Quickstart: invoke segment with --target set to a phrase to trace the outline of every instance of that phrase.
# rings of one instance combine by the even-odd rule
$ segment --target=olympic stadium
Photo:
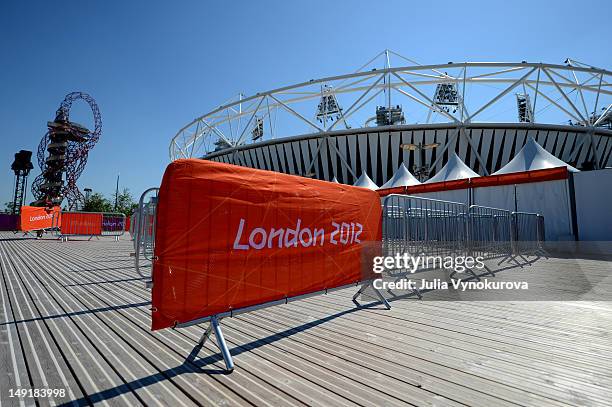
[[[555,157],[581,170],[603,169],[611,165],[612,139],[612,72],[570,59],[561,63],[521,62],[449,62],[440,64],[424,65],[386,49],[355,71],[302,82],[247,96],[241,94],[185,125],[172,139],[169,150],[171,159],[199,158],[350,184],[354,183],[364,172],[379,186],[387,182],[402,163],[423,182],[436,174],[447,162],[453,152],[478,175],[490,175],[507,164],[531,138]]]

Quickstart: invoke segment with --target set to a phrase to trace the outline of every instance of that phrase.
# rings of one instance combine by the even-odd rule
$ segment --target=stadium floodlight
[[[517,93],[516,95],[518,114],[519,122],[534,123],[534,115],[533,113],[529,94],[523,93]]]
[[[396,105],[395,107],[377,106],[376,111],[376,122],[377,126],[383,126],[403,124],[405,123],[405,119],[401,105]]]
[[[434,98],[435,103],[447,112],[453,111],[451,112],[455,113],[459,105],[459,95],[457,89],[456,83],[443,83],[437,85]]]
[[[251,133],[252,135],[252,141],[256,141],[260,139],[264,136],[264,123],[263,118],[259,117],[255,117],[255,124],[253,129]]]
[[[328,121],[333,122],[333,121],[342,119],[342,108],[338,102],[332,86],[326,84],[321,86],[321,98],[317,108],[316,119],[326,127]],[[345,122],[347,129],[350,128]]]

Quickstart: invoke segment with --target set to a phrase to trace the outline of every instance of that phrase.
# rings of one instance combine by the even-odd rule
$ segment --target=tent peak
[[[479,175],[466,165],[453,150],[449,154],[449,159],[443,168],[431,178],[424,183],[429,183],[449,181],[462,179],[479,177]]]
[[[373,190],[377,190],[378,186],[372,181],[365,171],[364,170],[362,174],[354,184],[354,186],[356,186],[366,188]]]
[[[382,189],[397,187],[418,185],[422,183],[407,169],[407,168],[403,162],[402,162],[394,174],[381,188]]]
[[[544,169],[560,167],[566,166],[570,172],[578,172],[578,170],[572,166],[559,159],[545,149],[535,140],[533,136],[529,136],[525,144],[517,154],[503,167],[491,175],[496,175]]]

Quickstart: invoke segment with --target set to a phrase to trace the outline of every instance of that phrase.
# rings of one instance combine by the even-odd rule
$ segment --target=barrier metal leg
[[[492,276],[493,277],[495,277],[495,273],[493,272],[491,268],[489,268],[486,264],[482,264],[485,266],[483,267],[486,271],[485,275],[486,274],[488,274]]]
[[[468,268],[466,268],[465,273],[468,273],[472,275],[477,281],[481,281],[480,276],[475,273],[472,269]],[[455,270],[451,272],[449,276],[450,278],[454,278],[454,276],[459,272]],[[490,271],[487,273],[491,273],[494,277],[494,273],[493,275]]]
[[[228,372],[231,373],[234,369],[234,365],[232,357],[229,349],[225,341],[220,325],[219,321],[215,315],[211,319],[211,325],[216,337],[217,341],[217,345],[221,352],[225,362]]]
[[[205,331],[200,339],[198,343],[198,347],[201,348],[209,338],[212,332],[212,324],[210,324]]]
[[[215,345],[219,348],[223,357],[226,367],[227,372],[230,373],[234,370],[234,363],[229,349],[223,335],[220,324],[220,319],[216,316],[212,316],[209,325],[198,342],[194,350],[188,359],[194,358],[204,345],[214,331],[216,339]]]
[[[365,289],[371,286],[381,303],[390,311],[391,307],[389,303],[384,297],[380,291],[373,286],[373,280],[371,280],[364,284],[363,284],[361,288],[356,292],[352,298],[353,303],[358,307],[362,306],[361,305],[357,300],[358,296],[363,293]]]

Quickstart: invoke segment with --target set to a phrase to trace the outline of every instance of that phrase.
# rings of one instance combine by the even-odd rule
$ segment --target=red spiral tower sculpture
[[[72,92],[65,97],[57,111],[55,120],[47,124],[48,130],[38,146],[37,157],[41,172],[32,183],[32,192],[36,200],[32,205],[41,206],[50,206],[61,205],[62,201],[67,198],[69,209],[75,209],[84,202],[84,198],[77,186],[76,182],[86,166],[89,151],[95,146],[101,134],[102,123],[99,109],[94,99],[88,94],[81,92]],[[94,121],[94,127],[93,132],[78,123],[70,122],[69,115],[73,102],[80,99],[87,103],[92,110]]]

